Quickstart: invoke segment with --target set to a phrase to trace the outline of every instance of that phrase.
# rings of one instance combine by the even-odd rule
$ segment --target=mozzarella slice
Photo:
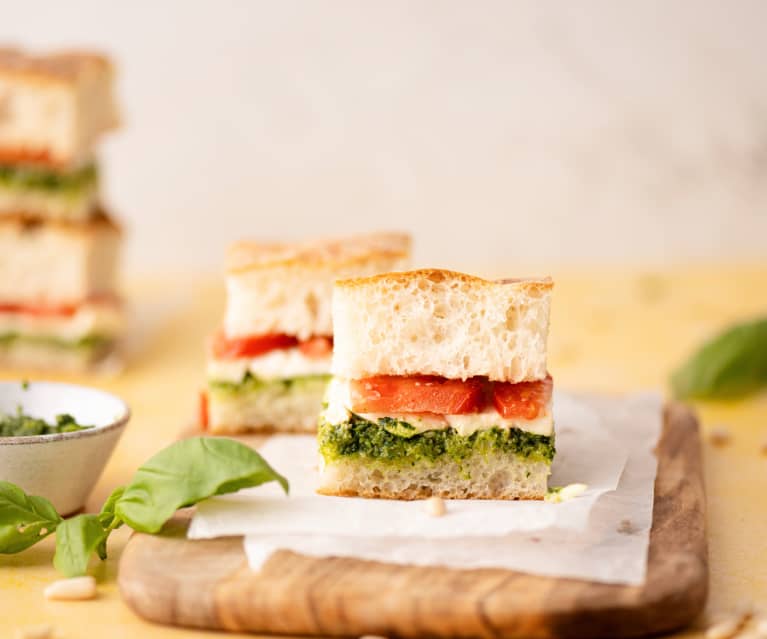
[[[75,341],[86,336],[95,335],[106,337],[118,336],[123,330],[124,324],[124,316],[119,306],[107,304],[86,304],[78,308],[77,312],[71,316],[54,316],[36,315],[20,312],[8,312],[0,313],[0,335],[15,334],[32,337],[48,337],[66,341]]]
[[[283,349],[276,349],[257,357],[225,360],[219,359],[209,359],[207,367],[207,375],[209,379],[237,383],[241,382],[248,371],[254,376],[264,380],[289,378],[310,375],[329,374],[331,361],[331,356],[319,358],[305,356],[298,347]]]

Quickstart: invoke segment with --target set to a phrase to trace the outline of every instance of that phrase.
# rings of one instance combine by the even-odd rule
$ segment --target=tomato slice
[[[199,414],[199,423],[201,430],[205,431],[208,429],[209,421],[208,400],[208,396],[206,391],[200,391],[198,400],[199,402],[198,406]]]
[[[300,342],[298,346],[302,354],[310,358],[322,359],[332,354],[333,344],[332,338],[323,336],[317,336],[304,341]]]
[[[270,334],[240,338],[227,338],[220,330],[214,337],[212,343],[212,351],[214,356],[219,359],[233,359],[245,357],[255,357],[277,349],[282,349],[296,346],[298,342],[296,337],[283,334]]]
[[[47,304],[43,302],[37,303],[16,303],[0,302],[0,313],[27,315],[37,317],[71,317],[75,315],[81,307],[87,304],[111,304],[115,305],[119,304],[119,299],[113,295],[97,295],[84,299],[77,303],[55,304]]]
[[[70,317],[76,313],[77,309],[77,305],[67,305],[49,306],[41,305],[11,304],[0,304],[0,313],[21,314],[39,317],[45,316]]]
[[[551,398],[553,386],[553,380],[549,374],[544,380],[512,384],[508,383],[494,383],[493,388],[493,404],[500,415],[505,418],[518,418],[531,420],[537,418]]]
[[[484,403],[484,379],[474,378],[465,381],[447,379],[434,376],[378,376],[350,381],[352,410],[365,413],[434,413],[443,415],[472,413],[481,411]]]

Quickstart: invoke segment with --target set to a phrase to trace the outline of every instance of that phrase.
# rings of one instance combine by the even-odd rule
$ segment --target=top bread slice
[[[30,221],[22,217],[4,216],[0,218],[0,304],[43,305],[76,305],[90,299],[113,296],[115,292],[121,232],[114,222],[101,212],[93,219],[84,223]]]
[[[366,276],[407,268],[410,255],[411,236],[403,233],[382,232],[339,238],[320,239],[294,244],[272,244],[252,242],[240,242],[231,247],[228,253],[226,278],[227,304],[224,322],[224,331],[227,337],[241,337],[274,333],[288,334],[303,339],[318,335],[332,336],[331,301],[333,285],[337,279]]]
[[[113,92],[113,69],[108,59],[99,54],[80,52],[61,52],[44,55],[33,55],[18,49],[0,49],[0,160],[1,164],[28,164],[45,166],[58,170],[67,170],[81,165],[90,159],[96,142],[103,133],[117,127],[119,120]]]
[[[335,331],[332,370],[334,375],[351,380],[380,375],[435,375],[452,379],[464,379],[480,376],[499,381],[514,383],[540,379],[546,376],[547,344],[550,310],[550,294],[553,284],[550,278],[490,281],[468,275],[442,270],[418,270],[336,282],[333,295],[332,316]]]

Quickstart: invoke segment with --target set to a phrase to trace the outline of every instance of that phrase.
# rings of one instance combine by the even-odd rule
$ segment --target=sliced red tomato
[[[300,342],[298,346],[302,354],[310,358],[324,358],[332,353],[333,345],[332,338],[321,336],[317,336],[304,341]]]
[[[219,359],[234,359],[244,357],[255,357],[269,352],[273,350],[294,347],[299,343],[296,337],[283,334],[270,334],[238,338],[227,338],[220,330],[214,337],[212,343],[212,351],[214,356]]]
[[[77,305],[59,305],[53,306],[21,304],[6,304],[0,304],[0,313],[6,313],[21,314],[33,316],[47,316],[70,317],[76,313],[77,309]]]
[[[462,414],[482,411],[484,401],[484,379],[475,378],[464,381],[447,379],[435,376],[378,376],[351,381],[351,396],[352,410],[365,413],[415,413]]]
[[[119,299],[112,295],[100,295],[90,297],[78,303],[59,304],[33,303],[4,303],[0,302],[0,313],[16,314],[20,314],[38,317],[70,317],[75,315],[81,307],[87,304],[119,304]]]
[[[204,391],[199,391],[199,403],[198,407],[199,413],[199,422],[200,428],[205,432],[208,428],[209,423],[208,400],[208,394]]]
[[[544,380],[529,382],[523,382],[514,384],[508,383],[494,383],[493,388],[493,403],[496,409],[501,416],[508,419],[514,418],[529,419],[537,418],[551,398],[553,386],[553,380],[549,374]]]

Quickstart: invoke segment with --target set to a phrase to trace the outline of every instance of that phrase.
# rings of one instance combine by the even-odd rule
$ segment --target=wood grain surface
[[[704,607],[708,585],[708,566],[705,527],[705,501],[698,426],[695,416],[683,405],[671,404],[665,408],[663,433],[658,446],[659,463],[646,583],[641,588],[535,576],[504,570],[454,570],[442,568],[407,567],[343,558],[313,559],[285,551],[275,554],[258,574],[249,570],[240,538],[192,541],[184,539],[188,519],[178,517],[169,523],[161,535],[135,534],[122,555],[118,582],[123,598],[133,610],[146,619],[165,624],[214,629],[305,635],[381,635],[389,637],[636,637],[675,629],[690,623]]]

